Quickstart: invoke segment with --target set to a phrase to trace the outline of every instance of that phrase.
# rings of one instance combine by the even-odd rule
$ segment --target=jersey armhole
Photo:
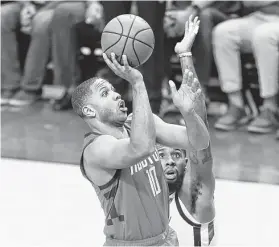
[[[175,201],[177,208],[178,211],[181,217],[190,225],[194,227],[201,227],[201,224],[198,224],[189,219],[184,212],[179,201],[178,193],[175,193]]]
[[[96,186],[101,190],[103,190],[107,188],[113,183],[116,181],[116,180],[120,175],[121,170],[117,169],[114,174],[112,178],[107,182],[104,184],[100,186],[95,184],[89,177],[86,172],[84,165],[83,158],[84,160],[84,152],[87,147],[95,141],[98,137],[97,137],[93,139],[92,139],[85,145],[83,150],[82,153],[80,163],[80,168],[83,175],[89,182],[95,186]]]

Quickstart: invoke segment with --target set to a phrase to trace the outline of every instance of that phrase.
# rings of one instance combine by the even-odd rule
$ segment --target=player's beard
[[[115,126],[116,127],[121,127],[123,126],[125,121],[127,117],[128,116],[124,114],[118,109],[112,110],[114,109],[107,109],[109,108],[101,110],[101,121],[104,123]]]
[[[185,172],[180,173],[182,174],[178,174],[176,181],[172,183],[168,183],[169,191],[170,195],[171,194],[180,190],[183,182],[184,174]]]

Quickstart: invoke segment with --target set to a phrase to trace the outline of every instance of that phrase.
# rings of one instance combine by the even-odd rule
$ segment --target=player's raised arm
[[[133,115],[130,138],[123,139],[119,140],[110,136],[103,136],[98,138],[92,146],[91,149],[94,154],[96,163],[105,168],[109,168],[118,169],[128,167],[134,164],[147,155],[155,150],[155,138],[156,136],[154,120],[149,102],[148,96],[142,75],[139,71],[129,66],[125,54],[123,57],[124,66],[122,66],[116,61],[114,53],[111,55],[111,62],[104,53],[105,61],[115,74],[126,80],[131,84],[133,93]],[[111,158],[111,154],[113,154],[113,159]]]
[[[199,22],[196,17],[193,21],[191,16],[185,27],[185,35],[181,42],[177,43],[175,50],[180,58],[183,74],[183,80],[179,90],[176,90],[175,84],[170,80],[170,84],[174,105],[179,109],[183,117],[186,127],[178,126],[166,123],[155,117],[157,136],[158,141],[164,145],[190,150],[201,150],[207,148],[209,144],[209,134],[203,119],[197,110],[196,105],[200,104],[202,93],[200,86],[192,72],[194,68],[192,61],[190,51],[199,27]]]
[[[180,198],[194,218],[201,223],[205,223],[213,220],[215,215],[214,201],[213,201],[215,186],[215,179],[213,173],[213,161],[211,149],[211,145],[209,142],[209,146],[206,149],[198,151],[191,149],[187,150],[190,165],[189,169],[184,178],[180,193]],[[191,55],[191,49],[196,33],[197,35],[199,21],[197,17],[193,20],[191,16],[185,26],[185,37],[191,40],[187,42],[186,38],[176,45],[175,50],[180,59],[182,71],[189,70],[193,72],[195,78],[193,83],[197,85],[198,88],[201,88],[200,84],[197,78]],[[195,106],[195,112],[203,119],[208,129],[207,112],[206,114],[205,98],[202,92]]]

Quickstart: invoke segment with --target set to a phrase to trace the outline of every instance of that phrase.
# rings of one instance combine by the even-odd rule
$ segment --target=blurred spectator
[[[49,29],[53,14],[53,11],[57,4],[56,2],[45,3],[45,1],[26,1],[22,2],[15,2],[7,3],[1,6],[1,62],[1,79],[2,83],[1,98],[1,104],[11,103],[11,105],[20,106],[30,104],[40,98],[42,91],[42,86],[46,65],[48,61],[50,46]],[[18,55],[16,35],[18,28],[19,25],[22,31],[31,35],[31,42],[28,51],[25,63],[23,75],[21,73]]]
[[[195,66],[197,74],[206,95],[206,86],[207,86],[211,76],[213,60],[212,49],[212,31],[214,27],[219,23],[224,21],[232,17],[232,15],[238,14],[240,7],[240,1],[209,1],[191,1],[191,4],[182,9],[178,10],[171,10],[166,12],[165,19],[165,30],[168,37],[180,37],[184,34],[185,24],[188,19],[190,15],[199,16],[200,21],[200,27],[198,35],[197,35],[193,49],[193,55],[195,59]],[[171,52],[173,52],[173,46],[171,45],[165,49],[171,49]],[[173,42],[174,44],[177,42]]]
[[[229,103],[229,108],[226,114],[219,119],[215,124],[215,128],[225,130],[231,130],[242,124],[246,123],[250,120],[250,116],[245,112],[241,91],[242,89],[240,52],[253,52],[259,74],[260,91],[261,96],[264,100],[259,116],[249,125],[248,130],[253,132],[266,133],[273,131],[278,123],[279,119],[277,103],[278,83],[278,73],[279,63],[278,59],[279,53],[278,47],[279,43],[279,1],[243,1],[243,6],[247,11],[247,15],[241,18],[226,21],[216,26],[213,32],[213,40],[214,54],[221,83],[222,90],[228,95]]]
[[[154,51],[152,55],[146,63],[142,65],[140,69],[142,70],[148,93],[152,110],[155,114],[159,113],[162,98],[161,91],[162,83],[164,75],[164,44],[163,19],[165,11],[165,1],[136,1],[137,7],[138,15],[148,22],[152,29],[154,33],[156,42]],[[104,7],[105,21],[107,23],[116,16],[130,13],[132,1],[101,1]],[[127,83],[121,83],[121,86],[128,85]],[[128,91],[127,87],[121,90]],[[123,95],[123,91],[119,93]]]
[[[62,85],[65,87],[65,92],[61,99],[56,100],[53,105],[53,110],[64,110],[70,108],[71,104],[70,100],[73,89],[81,82],[81,74],[78,62],[78,53],[79,48],[77,42],[78,38],[77,37],[78,32],[83,32],[85,31],[92,32],[92,36],[85,36],[91,40],[87,42],[97,42],[97,39],[100,39],[100,33],[104,26],[103,15],[103,6],[97,1],[64,1],[59,4],[54,13],[52,24],[52,35],[53,49],[52,56],[54,68],[54,83]],[[90,25],[92,28],[77,30],[77,24],[82,22],[86,25]]]

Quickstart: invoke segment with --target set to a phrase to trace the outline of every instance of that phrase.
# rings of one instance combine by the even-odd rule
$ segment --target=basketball
[[[115,53],[115,57],[120,64],[123,65],[122,59],[122,55],[126,55],[128,60],[129,65],[132,67],[137,67],[143,64],[148,60],[152,53],[155,45],[155,40],[153,31],[147,22],[143,19],[141,17],[130,14],[125,14],[116,17],[109,22],[105,27],[102,33],[101,40],[101,47],[103,52],[110,58],[111,53]]]

